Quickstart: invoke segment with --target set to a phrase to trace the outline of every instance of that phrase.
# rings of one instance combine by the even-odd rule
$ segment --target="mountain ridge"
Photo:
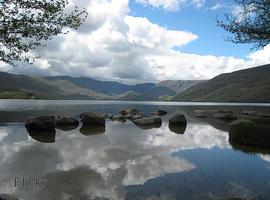
[[[84,77],[58,76],[50,76],[44,77],[30,76],[18,74],[13,74],[5,72],[0,72],[0,79],[3,82],[0,86],[0,98],[18,98],[27,99],[31,98],[44,99],[76,99],[103,100],[167,100],[178,93],[176,91],[166,86],[153,83],[146,83],[131,85],[121,83],[114,81],[102,81]],[[198,81],[194,81],[193,85]]]
[[[270,102],[270,64],[269,64],[236,71],[233,72],[221,74],[209,80],[191,87],[179,94],[172,98],[172,101],[181,101],[204,102],[206,101],[211,102],[266,102]]]

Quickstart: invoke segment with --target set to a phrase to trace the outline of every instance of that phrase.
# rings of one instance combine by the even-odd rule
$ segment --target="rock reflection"
[[[270,155],[270,148],[263,148],[254,146],[239,144],[235,142],[230,139],[229,141],[233,149],[236,150],[240,151],[244,153],[259,154],[257,153],[265,155]]]
[[[178,134],[182,134],[183,135],[185,133],[187,125],[186,124],[184,125],[173,125],[169,124],[169,129],[170,131],[175,133]]]
[[[64,131],[70,131],[77,128],[79,125],[56,125],[56,129],[57,129]]]
[[[105,126],[94,126],[85,124],[84,123],[80,129],[79,128],[80,133],[82,133],[84,135],[88,136],[95,135],[104,134],[105,132]]]
[[[161,128],[162,124],[156,124],[148,125],[144,125],[136,124],[137,127],[143,130],[147,130],[157,128]]]
[[[55,137],[56,133],[55,129],[52,129],[48,130],[27,130],[29,134],[34,140],[44,143],[54,143],[55,141]]]

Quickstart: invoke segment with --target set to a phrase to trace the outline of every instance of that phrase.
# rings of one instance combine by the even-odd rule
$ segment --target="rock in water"
[[[113,115],[112,120],[118,121],[125,122],[126,120],[125,116],[121,114],[115,114],[117,115]]]
[[[132,116],[137,114],[140,112],[136,109],[132,108],[127,108],[129,109],[124,109],[120,111],[120,114],[125,115],[132,115]]]
[[[261,125],[263,124],[258,124],[252,121],[248,120],[237,120],[230,124],[229,131],[229,139],[231,143],[234,143],[242,145],[247,145],[261,147],[266,148],[270,148],[270,126],[269,124]]]
[[[105,116],[103,114],[90,112],[85,112],[80,115],[81,121],[84,123],[82,124],[87,124],[89,127],[90,125],[97,126],[105,126]]]
[[[225,112],[227,113],[223,112],[225,113],[217,113],[212,116],[217,119],[230,120],[235,120],[237,117],[231,112]]]
[[[70,117],[58,116],[56,119],[55,124],[56,128],[64,131],[67,131],[77,128],[79,124],[79,121],[77,119]]]
[[[170,125],[174,126],[173,125],[177,126],[182,125],[186,125],[187,123],[187,121],[184,114],[177,113],[173,115],[169,120],[169,125]]]
[[[27,122],[26,122],[25,126],[28,131],[28,132],[34,130],[51,130],[55,128],[55,117],[53,116],[35,116],[37,117],[32,117],[28,118]]]
[[[163,110],[158,110],[157,113],[158,116],[163,116],[167,114],[167,112]]]
[[[177,113],[173,115],[169,120],[169,127],[170,131],[171,131],[178,134],[184,134],[185,130],[186,130],[187,122],[186,118],[184,114]]]
[[[144,117],[145,116],[141,113],[134,115],[132,119],[132,120],[136,120]]]
[[[136,120],[134,120],[134,123],[138,126],[142,128],[148,129],[149,128],[157,128],[161,127],[162,123],[162,121],[160,117],[144,117]]]

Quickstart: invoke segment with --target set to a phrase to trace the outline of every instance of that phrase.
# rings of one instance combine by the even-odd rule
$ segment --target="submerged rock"
[[[160,117],[145,117],[135,120],[134,121],[135,124],[141,128],[146,129],[154,128],[158,128],[161,127],[162,123],[162,121]]]
[[[105,126],[105,117],[104,115],[100,113],[87,112],[80,114],[81,122],[82,120],[83,124],[87,124],[88,126],[92,125],[93,126]]]
[[[195,113],[195,117],[200,118],[207,118],[207,111],[203,110],[194,110],[193,112]]]
[[[79,125],[79,121],[77,119],[70,117],[58,116],[56,119],[55,124],[56,128],[61,130],[66,131],[74,129],[78,127]]]
[[[55,117],[53,116],[35,116],[37,117],[32,117],[28,118],[27,122],[26,122],[25,126],[28,131],[37,130],[43,130],[47,131],[48,130],[53,130],[55,127]]]
[[[218,119],[229,120],[234,120],[238,118],[232,113],[234,112],[229,111],[227,112],[219,112],[213,115],[214,118]]]
[[[258,113],[255,111],[244,110],[243,112],[242,110],[242,115],[249,115],[254,116],[258,116]]]
[[[246,145],[255,146],[259,147],[270,148],[270,125],[268,124],[258,124],[252,121],[248,120],[237,120],[230,124],[229,131],[229,138],[230,142],[242,145]]]

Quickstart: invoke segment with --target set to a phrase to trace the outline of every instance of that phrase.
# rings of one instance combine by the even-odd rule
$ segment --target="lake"
[[[227,130],[230,122],[206,118],[196,118],[193,111],[199,109],[218,110],[222,109],[231,110],[240,116],[243,110],[251,110],[263,113],[270,113],[270,104],[206,103],[126,102],[98,101],[5,100],[0,100],[0,199],[41,200],[75,200],[106,199],[175,200],[201,200],[215,199],[222,200],[236,198],[270,200],[270,150],[237,146],[230,144]],[[123,122],[107,120],[105,132],[86,134],[82,131],[80,126],[76,129],[65,131],[57,129],[50,143],[45,143],[30,137],[24,126],[27,117],[35,115],[43,115],[62,114],[79,118],[80,113],[88,111],[107,113],[116,113],[125,108],[135,108],[141,111],[146,115],[159,109],[167,110],[168,114],[162,117],[162,127],[156,128],[142,129],[129,121]],[[180,134],[171,131],[168,126],[168,120],[170,116],[177,112],[185,114],[188,123],[184,132]]]

